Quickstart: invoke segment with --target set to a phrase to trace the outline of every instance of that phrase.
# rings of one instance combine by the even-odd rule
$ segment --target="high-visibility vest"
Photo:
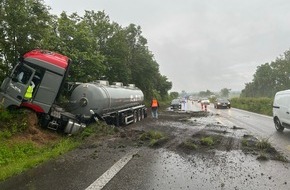
[[[158,107],[158,103],[156,99],[154,99],[153,98],[151,107]]]
[[[30,87],[29,85],[25,94],[24,98],[29,99],[33,98],[32,97],[33,88],[30,84]]]

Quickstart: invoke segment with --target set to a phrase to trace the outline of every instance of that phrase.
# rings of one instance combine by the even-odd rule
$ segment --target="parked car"
[[[214,103],[214,108],[218,109],[221,108],[231,108],[231,104],[229,100],[227,99],[222,98],[218,98]]]
[[[173,99],[171,102],[171,108],[174,109],[181,109],[181,99]]]
[[[276,93],[274,98],[273,105],[273,118],[276,130],[280,132],[281,132],[286,128],[290,129],[290,90],[283,90],[285,91],[280,91]]]

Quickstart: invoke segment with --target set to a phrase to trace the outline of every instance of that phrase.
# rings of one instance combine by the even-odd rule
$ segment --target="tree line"
[[[284,54],[276,58],[276,60],[271,62],[272,63],[266,63],[259,66],[258,66],[253,78],[252,82],[246,83],[244,88],[241,93],[241,97],[267,97],[271,98],[274,97],[275,93],[278,91],[285,90],[290,88],[290,50],[286,50]]]
[[[166,76],[160,74],[159,66],[148,46],[147,40],[142,34],[141,27],[134,24],[130,24],[124,27],[115,22],[111,21],[108,15],[103,11],[86,10],[82,17],[76,13],[69,15],[64,11],[58,16],[50,13],[50,7],[44,4],[43,0],[1,0],[0,5],[0,77],[1,82],[8,74],[11,70],[18,62],[18,58],[23,54],[35,48],[45,49],[58,52],[67,56],[73,60],[68,81],[89,82],[102,79],[112,82],[123,82],[125,85],[133,83],[142,90],[147,100],[154,96],[165,99],[168,97],[168,91],[172,88],[172,84]]]

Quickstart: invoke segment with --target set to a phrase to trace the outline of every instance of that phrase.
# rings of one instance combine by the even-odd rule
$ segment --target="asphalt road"
[[[277,132],[274,126],[273,118],[272,117],[254,113],[238,109],[233,108],[229,109],[216,109],[211,105],[208,110],[214,114],[218,114],[221,116],[217,119],[222,123],[229,126],[234,126],[241,127],[252,133],[254,135],[262,139],[267,139],[275,148],[283,153],[290,159],[290,130],[285,129],[281,134],[281,132]]]
[[[212,155],[210,154],[206,156],[196,154],[184,156],[165,147],[154,149],[146,147],[121,146],[120,142],[115,145],[114,138],[106,140],[106,143],[94,143],[80,148],[47,163],[41,165],[24,173],[14,177],[4,182],[0,183],[0,190],[52,190],[95,190],[100,189],[107,190],[156,189],[166,190],[172,189],[264,189],[289,189],[287,184],[290,177],[289,165],[273,161],[262,163],[258,162],[255,157],[245,155],[239,151],[233,151],[227,152],[221,151],[217,151]],[[290,131],[286,130],[282,133],[276,132],[273,122],[271,117],[256,114],[232,108],[230,109],[214,109],[211,104],[208,108],[211,117],[197,119],[196,124],[200,122],[201,125],[194,126],[184,123],[171,121],[167,123],[163,123],[159,120],[154,120],[150,118],[143,120],[140,126],[149,127],[159,126],[164,126],[170,130],[174,128],[175,133],[182,131],[182,135],[188,134],[191,135],[192,130],[197,130],[203,127],[208,123],[220,123],[225,126],[231,127],[234,126],[242,128],[255,136],[268,139],[274,147],[280,150],[288,156],[290,155]],[[186,111],[200,111],[200,104],[189,102],[183,105],[182,109]]]

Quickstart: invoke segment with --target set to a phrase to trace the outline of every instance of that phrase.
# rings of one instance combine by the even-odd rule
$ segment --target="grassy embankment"
[[[231,106],[235,108],[241,109],[253,112],[270,116],[272,116],[272,111],[273,99],[271,98],[232,98],[231,101]]]
[[[51,131],[45,130],[38,127],[31,126],[31,118],[25,114],[17,112],[12,113],[0,108],[0,178],[0,182],[16,174],[18,174],[30,168],[32,168],[46,161],[57,157],[79,146],[83,141],[83,139],[93,134],[95,135],[102,136],[110,134],[113,134],[115,129],[103,124],[96,124],[86,128],[85,130],[78,134],[73,136],[69,136]]]

